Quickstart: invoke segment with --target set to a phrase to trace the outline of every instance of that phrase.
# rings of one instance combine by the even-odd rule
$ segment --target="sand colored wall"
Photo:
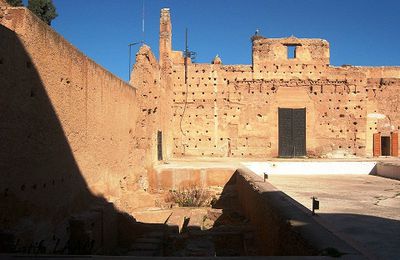
[[[26,107],[26,111],[21,112],[31,113],[36,110],[35,103],[35,92],[43,91],[61,126],[80,171],[94,193],[107,193],[110,199],[119,196],[120,178],[130,174],[134,171],[131,140],[134,135],[137,116],[136,96],[135,89],[92,61],[50,28],[46,26],[26,9],[21,8],[17,9],[12,8],[2,21],[3,25],[16,33],[17,37],[4,42],[2,57],[3,61],[2,67],[10,71],[1,75],[9,79],[2,81],[10,83],[22,91],[22,93],[9,93],[16,96],[12,106],[19,102],[19,108]],[[31,80],[33,72],[29,75],[24,71],[18,70],[35,71],[42,86],[33,85]],[[12,41],[20,40],[21,48],[25,49],[27,57],[21,57]],[[35,111],[35,116],[40,117],[40,111]],[[31,135],[40,134],[33,131]],[[3,124],[10,120],[4,119]]]
[[[323,227],[320,222],[312,217],[309,210],[301,206],[286,194],[280,191],[275,187],[250,170],[240,168],[235,171],[233,178],[236,185],[238,199],[243,213],[252,225],[257,226],[256,235],[257,237],[256,242],[264,255],[327,255],[326,248],[333,248],[348,255],[360,256],[360,254],[356,249],[337,237],[330,231]]]
[[[149,46],[143,45],[136,55],[136,62],[131,75],[131,84],[137,87],[137,95],[138,115],[134,140],[135,158],[134,164],[136,168],[141,168],[140,173],[146,173],[158,162],[157,151],[157,135],[158,131],[162,131],[161,124],[162,94],[160,83],[160,67]],[[147,189],[149,185],[149,182],[147,174],[141,174],[140,177],[139,182],[143,189]]]
[[[136,89],[115,76],[84,55],[25,8],[8,8],[2,7],[0,11],[0,151],[0,189],[2,197],[0,203],[0,235],[9,231],[20,238],[19,250],[26,250],[30,244],[37,246],[41,240],[45,241],[43,246],[54,249],[55,243],[65,246],[68,220],[71,215],[83,211],[87,212],[107,202],[113,202],[119,209],[123,209],[128,205],[137,206],[138,197],[128,195],[143,189],[139,181],[143,168],[137,166],[143,162],[137,159],[135,147],[135,135],[138,113]],[[113,224],[98,221],[102,215],[98,213],[87,213],[83,218],[90,222],[91,217],[98,220],[95,229],[107,230],[104,226],[116,228]],[[52,236],[63,239],[58,242]]]
[[[172,157],[232,157],[261,158],[278,156],[278,108],[306,108],[306,141],[307,157],[359,157],[372,156],[372,134],[378,132],[387,135],[400,129],[397,105],[400,98],[400,67],[362,67],[348,66],[336,67],[329,65],[329,43],[322,39],[299,39],[295,37],[272,39],[259,36],[253,36],[253,65],[196,64],[188,62],[187,83],[185,85],[185,69],[182,57],[179,52],[161,49],[160,57],[170,57],[171,67],[161,72],[172,78],[169,86],[172,90],[171,96],[173,103],[172,109],[173,141]],[[289,45],[296,46],[296,58],[287,58],[287,49]],[[169,17],[164,9],[162,23]],[[160,31],[161,39],[165,32]]]
[[[272,70],[275,65],[292,65],[296,66],[296,64],[311,65],[329,65],[330,52],[329,51],[329,44],[326,40],[320,39],[300,39],[293,36],[285,38],[267,38],[257,35],[252,37],[252,57],[254,69],[256,71],[264,69]],[[294,49],[294,57],[288,58],[290,50],[289,51],[288,46],[292,46]]]

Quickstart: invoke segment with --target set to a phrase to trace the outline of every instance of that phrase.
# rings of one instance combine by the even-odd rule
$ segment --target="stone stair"
[[[156,231],[145,234],[141,237],[137,238],[133,244],[131,245],[130,250],[127,255],[132,256],[163,256],[164,236],[164,232],[160,231]]]

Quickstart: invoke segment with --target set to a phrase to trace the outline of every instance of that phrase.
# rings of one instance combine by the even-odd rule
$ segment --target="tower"
[[[170,9],[168,8],[163,8],[162,10],[161,8],[160,19],[160,28],[159,49],[159,54],[160,64],[162,67],[164,63],[169,59],[172,49],[172,28],[170,16]]]

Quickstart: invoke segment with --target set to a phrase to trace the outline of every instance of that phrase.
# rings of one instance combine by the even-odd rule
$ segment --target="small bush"
[[[173,202],[177,204],[181,207],[194,207],[209,206],[212,199],[211,193],[207,190],[203,188],[194,186],[190,186],[190,187],[177,190],[171,190],[169,193],[168,200]]]

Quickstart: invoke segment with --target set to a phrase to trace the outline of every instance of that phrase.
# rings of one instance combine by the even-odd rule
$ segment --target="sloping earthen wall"
[[[160,32],[160,55],[165,63],[166,57],[173,63],[169,70],[161,72],[171,75],[171,97],[173,101],[172,113],[173,136],[172,157],[176,158],[189,156],[200,157],[231,157],[262,158],[278,156],[278,108],[306,108],[306,143],[307,157],[361,157],[372,156],[373,133],[380,132],[383,136],[400,130],[400,120],[397,107],[400,100],[400,67],[361,67],[349,66],[335,67],[329,65],[329,42],[321,39],[299,39],[295,37],[276,39],[270,39],[259,36],[253,36],[253,65],[223,65],[217,61],[210,64],[199,64],[188,62],[187,71],[187,85],[185,81],[185,70],[183,58],[170,48],[171,44],[162,44],[164,35],[171,35],[171,26],[163,26]],[[169,23],[169,10],[164,10],[161,14],[162,23]],[[288,45],[296,48],[294,57],[288,57]]]

